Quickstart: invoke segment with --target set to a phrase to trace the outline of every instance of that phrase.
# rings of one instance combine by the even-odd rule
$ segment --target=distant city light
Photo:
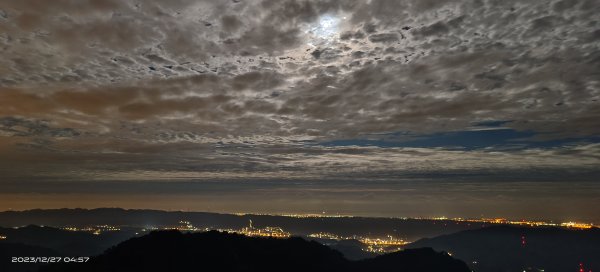
[[[147,225],[140,229],[136,229],[135,236],[156,230],[177,230],[183,232],[194,232],[215,231],[240,234],[251,237],[280,238],[288,238],[293,235],[280,227],[274,227],[268,226],[260,228],[256,227],[252,220],[248,220],[248,226],[240,229],[205,227],[196,227],[190,221],[184,220],[180,220],[177,225],[171,226],[149,226]],[[511,225],[537,227],[559,227],[571,229],[584,230],[594,228],[593,224],[574,222],[555,223],[551,222],[522,220],[520,221],[514,221],[503,218],[450,218],[443,216],[429,218],[398,218],[404,220],[430,220],[435,224],[436,221],[442,221],[444,226],[448,226],[448,222],[452,221],[458,224],[463,223],[470,225],[471,223],[492,224]],[[392,252],[402,250],[404,246],[412,242],[389,235],[382,237],[368,237],[357,235],[344,236],[333,233],[325,232],[319,232],[306,235],[310,238],[329,240],[355,240],[359,242],[363,245],[362,250],[365,251],[379,254]],[[96,225],[83,227],[69,226],[62,227],[62,230],[87,232],[97,235],[110,231],[121,231],[121,227],[108,225]],[[350,218],[353,216],[341,215],[330,215],[322,213],[314,214],[284,214],[279,216],[298,218]],[[525,235],[520,235],[520,242],[521,246],[525,247],[527,243]],[[237,216],[245,216],[249,214],[238,213]],[[5,236],[0,235],[0,240],[7,238]],[[447,252],[451,257],[452,253]],[[477,264],[477,260],[472,263]]]

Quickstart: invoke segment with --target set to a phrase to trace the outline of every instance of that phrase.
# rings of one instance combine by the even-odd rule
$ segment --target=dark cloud
[[[23,137],[40,137],[44,136],[53,137],[73,137],[80,136],[81,132],[71,128],[53,128],[49,126],[47,122],[42,121],[38,120],[29,120],[21,118],[15,117],[4,117],[0,119],[0,128],[5,134],[7,133],[12,136]]]
[[[399,40],[398,35],[394,33],[382,33],[378,34],[369,35],[368,40],[374,43],[390,43],[395,42]]]

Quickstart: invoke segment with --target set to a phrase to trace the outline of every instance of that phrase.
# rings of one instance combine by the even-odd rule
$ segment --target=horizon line
[[[371,216],[343,214],[315,213],[266,213],[244,212],[207,211],[193,210],[170,210],[146,208],[134,208],[112,207],[80,208],[82,207],[71,208],[65,207],[63,208],[39,208],[15,210],[16,209],[0,210],[0,213],[11,212],[45,211],[68,210],[83,210],[87,211],[100,210],[111,210],[109,209],[128,211],[146,211],[169,212],[192,213],[204,213],[225,215],[246,216],[269,216],[292,217],[299,218],[303,217],[322,218],[371,218],[380,219],[419,220],[445,220],[449,221],[472,220],[502,220],[506,223],[515,222],[525,222],[548,223],[552,224],[573,223],[573,222],[589,224],[597,228],[600,224],[591,221],[587,222],[574,220],[558,220],[537,218],[521,219],[517,219],[501,217],[455,217],[437,216],[413,217],[391,216],[379,216],[375,215]],[[495,223],[499,224],[503,223]]]

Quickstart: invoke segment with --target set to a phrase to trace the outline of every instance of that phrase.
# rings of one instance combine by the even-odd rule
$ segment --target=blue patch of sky
[[[319,144],[326,146],[364,146],[389,147],[440,148],[469,150],[482,149],[515,149],[538,148],[549,148],[579,144],[600,142],[600,137],[574,138],[547,140],[544,141],[531,139],[538,133],[530,131],[519,131],[501,126],[511,121],[490,121],[475,124],[474,129],[461,131],[443,132],[425,135],[416,135],[403,132],[380,135],[376,138],[350,139],[327,141]]]
[[[513,121],[504,121],[493,120],[489,121],[484,121],[475,123],[474,126],[481,127],[501,127],[506,124],[511,122]]]

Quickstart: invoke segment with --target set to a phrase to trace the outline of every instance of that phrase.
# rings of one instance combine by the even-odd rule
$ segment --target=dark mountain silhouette
[[[68,231],[50,227],[43,227],[31,225],[26,227],[16,228],[4,228],[0,227],[0,234],[7,236],[6,242],[23,244],[47,248],[51,249],[65,256],[88,256],[100,254],[106,249],[134,236],[134,233],[125,231],[117,232],[108,232],[97,235],[87,232],[78,232]]]
[[[375,253],[366,251],[363,250],[364,246],[360,241],[351,239],[349,240],[343,240],[321,239],[309,237],[303,237],[310,241],[315,241],[321,244],[325,245],[342,253],[344,257],[350,260],[358,260],[376,257],[379,254]]]
[[[40,272],[63,272],[76,271],[99,272],[111,271],[118,272],[188,271],[383,271],[399,271],[422,272],[430,271],[461,272],[470,272],[466,264],[443,253],[436,252],[431,249],[414,249],[393,253],[362,261],[348,261],[339,252],[313,241],[307,241],[301,238],[278,239],[270,238],[256,238],[214,231],[202,233],[181,233],[177,231],[157,231],[144,236],[130,239],[108,250],[104,254],[92,258],[88,263],[52,265],[42,268]]]
[[[445,252],[437,252],[430,248],[420,248],[416,249],[410,249],[382,255],[369,259],[365,259],[357,262],[357,266],[361,268],[359,271],[409,271],[413,272],[426,271],[470,271],[463,261],[453,258]]]
[[[578,271],[580,262],[588,269],[594,271],[600,270],[600,229],[580,230],[571,230],[559,228],[541,228],[496,226],[477,230],[470,230],[428,239],[423,239],[411,244],[408,248],[430,247],[436,250],[450,252],[455,257],[468,263],[472,269],[479,272],[514,271],[543,271],[547,272],[560,271]]]
[[[27,245],[18,243],[0,242],[0,271],[5,272],[21,272],[36,271],[44,264],[36,263],[12,263],[12,257],[40,257],[59,256],[59,253],[51,249],[45,248],[43,247]]]

